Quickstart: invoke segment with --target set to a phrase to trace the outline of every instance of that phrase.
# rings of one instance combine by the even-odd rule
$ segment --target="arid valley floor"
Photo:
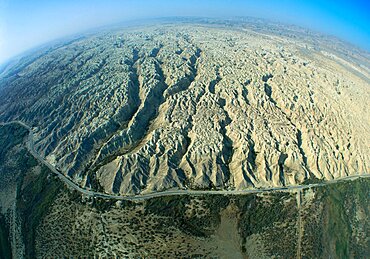
[[[369,112],[370,58],[369,54],[336,39],[293,27],[253,20],[180,20],[159,21],[156,25],[110,29],[88,34],[42,48],[0,69],[0,244],[1,258],[64,258],[94,257],[149,258],[365,258],[370,254],[369,230],[369,210],[370,116]],[[177,189],[182,195],[148,197],[153,193],[164,192]],[[127,200],[125,196],[149,198]]]

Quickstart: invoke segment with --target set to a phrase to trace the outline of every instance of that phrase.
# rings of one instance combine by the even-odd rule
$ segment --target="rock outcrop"
[[[185,24],[179,23],[101,32],[42,50],[23,58],[0,75],[0,121],[21,120],[32,126],[38,138],[35,146],[40,154],[79,184],[110,193],[127,194],[156,191],[172,188],[201,188],[238,189],[299,184],[308,179],[330,179],[369,172],[369,155],[370,115],[368,111],[370,74],[368,53],[350,47],[336,40],[272,24],[261,29],[258,23],[246,22],[229,25]]]

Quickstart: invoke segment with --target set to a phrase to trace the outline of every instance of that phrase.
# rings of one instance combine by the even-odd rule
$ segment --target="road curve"
[[[300,185],[280,187],[272,187],[255,189],[239,190],[196,190],[176,189],[144,194],[121,196],[92,191],[79,186],[71,179],[63,174],[37,153],[34,147],[34,135],[31,127],[21,121],[16,120],[11,122],[0,123],[0,126],[3,126],[13,124],[18,124],[26,128],[29,132],[27,144],[27,149],[33,156],[57,175],[59,179],[65,183],[70,188],[90,197],[97,197],[105,199],[123,200],[134,201],[139,201],[158,197],[178,195],[242,195],[256,193],[299,190],[323,186],[343,181],[354,180],[360,178],[365,178],[370,177],[370,174],[354,175],[323,182],[304,185]]]

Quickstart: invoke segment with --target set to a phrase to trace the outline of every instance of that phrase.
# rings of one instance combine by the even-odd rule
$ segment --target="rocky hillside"
[[[39,50],[4,69],[0,75],[0,121],[20,120],[32,126],[36,137],[35,144],[37,151],[50,162],[80,185],[110,193],[125,194],[156,191],[174,187],[236,189],[299,184],[308,179],[330,179],[369,172],[369,157],[370,114],[368,110],[370,76],[369,55],[336,40],[293,28],[276,25],[261,27],[259,23],[250,22],[209,24],[165,23],[157,25],[99,32]]]

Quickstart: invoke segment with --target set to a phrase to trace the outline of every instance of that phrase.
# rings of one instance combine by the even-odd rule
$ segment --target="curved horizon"
[[[199,2],[193,0],[172,2],[164,0],[155,1],[143,0],[136,1],[130,0],[119,2],[111,0],[105,1],[93,0],[88,2],[67,0],[63,1],[52,0],[45,3],[40,0],[29,2],[22,0],[9,1],[5,0],[0,1],[0,64],[3,64],[39,46],[70,36],[102,27],[111,26],[121,23],[149,19],[179,17],[194,17],[217,18],[223,19],[233,17],[249,17],[290,24],[329,36],[333,36],[341,40],[349,43],[365,51],[370,52],[370,19],[367,14],[370,4],[365,1],[303,1],[299,3],[290,0],[277,2],[271,0],[260,3],[255,3],[248,1],[207,0]]]

